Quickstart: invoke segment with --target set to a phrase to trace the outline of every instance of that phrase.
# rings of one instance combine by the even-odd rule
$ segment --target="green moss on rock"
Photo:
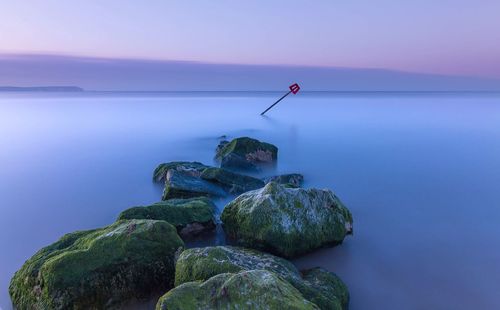
[[[214,217],[215,207],[214,203],[207,198],[202,197],[187,199],[172,199],[156,203],[149,206],[141,206],[130,208],[124,211],[119,215],[118,220],[127,219],[141,219],[164,220],[175,226],[181,236],[188,237],[186,236],[197,234],[203,231],[215,228],[215,221]],[[200,229],[193,230],[195,227]]]
[[[221,162],[221,167],[232,169],[253,169],[257,167],[254,165],[265,164],[274,164],[277,160],[278,148],[271,144],[263,142],[247,137],[242,137],[231,140],[233,141],[219,146],[216,151],[215,159]]]
[[[167,174],[168,170],[175,170],[187,173],[194,175],[199,175],[204,169],[208,167],[201,163],[197,162],[174,161],[176,162],[161,163],[154,171],[153,176],[153,180],[156,182],[160,182],[165,181]]]
[[[300,292],[290,284],[275,274],[265,270],[252,270],[250,271],[242,271],[238,273],[223,273],[215,276],[202,283],[198,282],[189,282],[179,286],[165,294],[158,302],[156,308],[158,310],[167,310],[230,309],[288,309],[292,310],[311,309],[318,309],[318,307],[304,298]]]
[[[188,282],[197,281],[205,281],[216,275],[224,273],[236,273],[247,270],[266,270],[272,272],[289,283],[301,292],[306,299],[314,303],[321,309],[348,309],[349,294],[346,286],[336,275],[320,268],[315,268],[304,272],[304,278],[292,263],[282,258],[269,254],[246,248],[227,246],[217,246],[213,247],[197,248],[188,249],[181,253],[176,263],[175,285],[178,286]]]
[[[216,247],[193,248],[183,251],[180,255],[176,263],[175,286],[179,285],[186,282],[195,281],[204,281],[215,275],[222,273],[235,273],[244,270],[262,269],[271,271],[289,280],[293,279],[300,280],[300,273],[292,263],[282,258],[269,254],[246,248],[227,246],[214,246]]]
[[[350,298],[347,286],[343,282],[337,275],[321,268],[314,268],[302,271],[304,286],[299,289],[306,299],[318,305],[322,309],[348,309],[349,300]]]
[[[77,232],[65,235],[59,241],[40,250],[24,264],[20,270],[16,272],[10,283],[9,291],[14,305],[18,309],[96,309],[113,308],[132,298],[147,298],[153,293],[166,290],[172,287],[174,278],[174,258],[176,251],[184,246],[174,227],[165,221],[145,220],[122,220],[104,228]]]
[[[309,252],[314,249],[327,245],[333,245],[341,243],[346,235],[352,233],[352,214],[330,190],[291,188],[272,182],[261,189],[248,192],[241,195],[231,202],[225,207],[221,217],[226,233],[241,245],[253,248],[269,251],[275,254],[286,257],[292,257]]]

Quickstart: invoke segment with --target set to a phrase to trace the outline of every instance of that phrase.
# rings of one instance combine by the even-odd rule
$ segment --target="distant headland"
[[[51,86],[29,87],[22,87],[4,86],[0,86],[0,92],[80,92],[84,91],[84,89],[76,86]]]

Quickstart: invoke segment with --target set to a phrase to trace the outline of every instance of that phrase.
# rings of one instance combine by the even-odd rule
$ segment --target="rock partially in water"
[[[301,292],[306,299],[314,303],[321,309],[348,309],[349,295],[346,285],[334,274],[319,268],[315,268],[304,272],[304,280],[301,274],[292,263],[280,257],[250,249],[227,246],[218,246],[216,247],[194,248],[183,251],[177,260],[175,284],[177,286],[187,282],[198,281],[205,281],[218,274],[229,273],[237,273],[246,270],[264,270],[272,272],[285,280]]]
[[[310,251],[326,245],[333,245],[341,243],[346,235],[352,233],[352,214],[330,190],[291,188],[272,182],[267,184],[264,188],[244,193],[231,202],[225,207],[221,217],[226,233],[241,245],[249,247],[268,251],[275,254],[286,257],[292,257],[310,252]]]
[[[154,175],[154,180],[159,181],[165,180],[165,187],[162,200],[177,198],[185,198],[205,196],[208,197],[217,197],[226,196],[228,193],[233,194],[237,194],[263,187],[265,183],[261,180],[253,177],[237,173],[221,168],[212,167],[196,162],[172,162],[160,164],[155,170]]]
[[[205,169],[209,167],[199,162],[193,162],[177,161],[175,162],[163,163],[158,166],[154,171],[153,176],[153,180],[156,182],[161,182],[166,180],[167,174],[169,170],[175,170],[192,176],[199,177],[201,172]]]
[[[227,169],[211,167],[204,170],[201,174],[201,178],[208,181],[212,183],[218,184],[230,193],[234,194],[238,194],[263,187],[266,184],[261,180],[253,177],[240,174],[225,170]]]
[[[271,177],[265,179],[265,183],[275,182],[281,184],[286,185],[290,185],[293,187],[301,187],[303,183],[304,179],[304,175],[296,173],[290,173],[292,174],[287,174],[279,175]]]
[[[183,237],[190,237],[209,230],[213,230],[216,226],[214,217],[215,205],[208,198],[202,197],[187,199],[171,199],[153,204],[149,206],[142,206],[130,208],[124,211],[119,215],[118,220],[125,219],[143,219],[164,220],[175,226],[179,234]]]
[[[242,137],[231,140],[231,142],[223,144],[219,144],[216,151],[216,160],[220,162],[222,168],[254,170],[258,168],[258,166],[265,165],[271,165],[276,163],[277,159],[278,148],[271,144],[258,141],[258,140],[246,137]]]
[[[212,247],[196,248],[187,249],[181,253],[176,263],[175,285],[177,286],[185,282],[198,281],[204,281],[218,274],[225,273],[236,273],[243,270],[248,270],[259,269],[271,271],[279,275],[288,281],[293,280],[301,280],[300,273],[292,263],[282,258],[266,253],[260,252],[256,250],[230,246],[216,246]]]
[[[314,268],[302,271],[303,278],[305,286],[301,289],[299,288],[306,299],[316,304],[322,309],[348,309],[349,300],[350,298],[347,286],[343,282],[337,275],[321,268]]]
[[[13,303],[17,309],[101,309],[118,307],[128,300],[149,298],[155,293],[168,290],[173,286],[175,253],[184,247],[184,243],[179,237],[175,228],[165,221],[145,220],[122,220],[104,228],[77,232],[65,235],[57,242],[42,249],[27,261],[11,280],[9,290]]]
[[[215,276],[202,283],[198,282],[187,282],[171,290],[159,299],[156,309],[161,310],[202,309],[285,309],[296,310],[319,309],[316,305],[305,299],[299,291],[286,281],[282,279],[274,273],[264,270],[250,270],[237,273],[223,273]]]
[[[216,148],[216,154],[220,152],[224,146],[228,144],[230,142],[226,140],[225,141],[226,137],[225,136],[221,136],[223,137],[219,137],[223,139],[224,140],[220,141]]]
[[[177,170],[170,169],[167,173],[162,200],[166,200],[174,198],[188,198],[204,196],[207,197],[222,197],[227,195],[223,188],[217,185],[202,179],[198,176],[194,176],[190,173],[181,172]]]

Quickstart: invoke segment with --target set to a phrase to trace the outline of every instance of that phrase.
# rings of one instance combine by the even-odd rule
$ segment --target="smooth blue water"
[[[280,93],[175,93],[83,93],[79,94],[0,94],[0,308],[11,308],[7,290],[11,275],[37,250],[71,231],[99,227],[113,222],[120,211],[131,206],[151,203],[160,200],[161,188],[151,182],[152,171],[158,163],[173,160],[196,160],[211,164],[218,136],[252,136],[275,144],[280,148],[278,172],[300,172],[306,176],[305,187],[332,188],[353,212],[355,234],[338,247],[323,249],[294,261],[299,267],[322,266],[339,274],[350,288],[352,309],[500,309],[498,288],[500,281],[500,169],[500,94],[438,93],[301,94],[287,98],[265,117],[259,115]],[[222,244],[224,237],[219,235],[208,242]]]

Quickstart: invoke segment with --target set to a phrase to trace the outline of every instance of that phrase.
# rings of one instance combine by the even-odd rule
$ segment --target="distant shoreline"
[[[0,92],[83,92],[84,90],[85,89],[75,86],[50,86],[28,87],[24,87],[4,86],[0,86]]]

